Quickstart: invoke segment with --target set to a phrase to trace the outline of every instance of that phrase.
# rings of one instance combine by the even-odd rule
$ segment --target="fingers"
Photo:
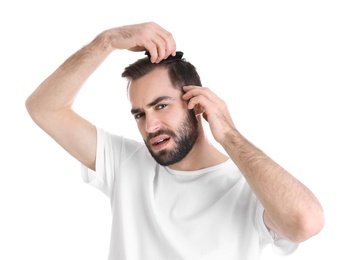
[[[171,55],[175,55],[176,51],[176,44],[174,39],[171,33],[166,30],[158,25],[154,23],[149,23],[145,25],[147,26],[145,34],[146,36],[143,43],[144,47],[150,52],[151,58],[151,63],[158,63],[164,59],[165,59]]]
[[[232,129],[236,129],[236,128],[230,115],[226,102],[208,88],[196,86],[184,86],[183,89],[185,92],[182,97],[182,99],[188,101],[188,109],[194,109],[195,112],[201,113],[203,118],[208,122],[212,133],[216,141],[222,143],[226,139],[225,133]]]
[[[151,56],[150,61],[153,63],[158,63],[163,60],[167,58],[171,55],[175,56],[175,49],[176,49],[173,37],[171,41],[166,41],[162,38],[159,37],[154,39],[149,43],[145,45],[146,49],[149,51]]]
[[[167,39],[160,37],[157,42],[154,42],[155,46],[155,50],[154,54],[156,55],[151,55],[151,62],[153,62],[158,63],[164,59],[168,58],[171,54],[172,55],[174,56],[176,51],[176,45],[172,35],[167,38]]]
[[[200,105],[204,107],[206,106],[207,102],[211,100],[212,99],[211,97],[212,93],[211,92],[208,88],[195,86],[184,86],[183,89],[186,93],[182,96],[183,99],[188,101],[188,107],[189,109],[193,109],[196,105]]]
[[[225,102],[214,93],[209,88],[196,86],[184,86],[183,89],[185,92],[182,97],[184,101],[185,100],[188,101],[188,109],[192,109],[196,107],[201,108],[202,111],[205,112],[205,119],[207,119],[208,115],[209,114],[214,111],[221,110],[223,110],[220,112],[226,112],[227,108]]]
[[[125,49],[133,51],[141,51],[148,50],[151,56],[150,62],[157,63],[171,55],[176,55],[176,44],[172,34],[154,22],[149,23],[144,23],[140,24],[128,25],[111,29],[104,32],[103,35],[108,38],[110,42],[113,49]]]

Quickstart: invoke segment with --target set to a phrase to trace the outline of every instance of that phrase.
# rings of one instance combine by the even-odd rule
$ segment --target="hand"
[[[204,87],[192,86],[184,86],[183,89],[186,93],[185,93],[182,98],[188,101],[188,109],[197,109],[202,110],[204,119],[208,122],[212,133],[216,141],[223,145],[226,139],[228,134],[233,130],[235,131],[236,129],[231,117],[226,103],[213,92],[209,89]]]
[[[153,22],[131,25],[114,28],[105,32],[108,33],[111,40],[111,44],[114,49],[125,49],[133,51],[149,51],[151,55],[151,62],[157,63],[171,55],[175,56],[176,50],[176,44],[172,34],[157,24]]]

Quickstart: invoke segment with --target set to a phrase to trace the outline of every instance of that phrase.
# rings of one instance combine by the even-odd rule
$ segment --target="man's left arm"
[[[216,141],[221,144],[230,157],[241,171],[253,191],[262,204],[265,210],[264,215],[264,221],[267,227],[272,230],[285,239],[295,242],[301,242],[315,235],[320,232],[324,225],[324,217],[323,210],[320,203],[313,193],[302,183],[282,167],[244,137],[236,128],[231,117],[226,103],[221,99],[217,95],[207,88],[192,86],[186,86],[183,91],[187,92],[183,95],[184,99],[189,101],[188,108],[191,109],[198,105],[202,107],[204,111],[203,116],[208,122],[212,133]]]

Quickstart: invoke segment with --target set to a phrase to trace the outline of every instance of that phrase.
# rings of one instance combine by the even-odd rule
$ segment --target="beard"
[[[197,140],[199,135],[198,126],[198,122],[195,114],[193,110],[187,112],[187,116],[177,129],[177,134],[170,130],[160,130],[147,136],[147,140],[144,140],[145,144],[149,151],[151,155],[155,160],[159,164],[163,166],[168,166],[176,163],[180,161],[187,156],[193,147]],[[164,149],[156,153],[151,148],[149,140],[161,134],[165,134],[170,136],[175,141],[175,146],[172,150],[168,149]]]

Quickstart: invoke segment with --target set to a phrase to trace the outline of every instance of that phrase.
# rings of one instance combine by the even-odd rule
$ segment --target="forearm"
[[[227,137],[224,144],[225,149],[232,159],[240,169],[252,189],[260,201],[265,209],[265,218],[267,225],[282,236],[295,241],[300,241],[304,240],[320,230],[323,224],[322,209],[320,204],[316,198],[310,190],[274,161],[240,134],[238,131],[234,130]]]
[[[43,113],[54,113],[71,107],[77,94],[84,83],[87,79],[105,59],[110,54],[112,50],[107,34],[102,34],[95,38],[92,42],[85,46],[70,57],[45,80],[40,85],[29,97],[26,102],[27,108],[31,115],[32,116],[39,115]]]

